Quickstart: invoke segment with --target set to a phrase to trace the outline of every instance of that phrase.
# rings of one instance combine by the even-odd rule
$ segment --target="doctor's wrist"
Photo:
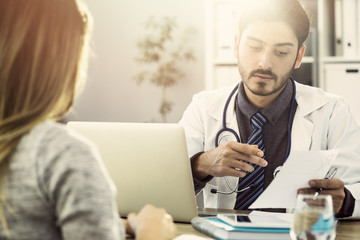
[[[201,156],[206,153],[202,152],[198,152],[200,153],[197,153],[190,158],[191,164],[192,173],[193,177],[197,179],[199,181],[210,181],[212,178],[213,177],[206,173],[206,168],[204,168],[205,165],[201,163]]]
[[[345,193],[345,197],[342,208],[340,210],[335,216],[337,218],[341,218],[348,217],[352,216],[354,210],[355,204],[355,199],[351,193],[347,188],[344,189]]]

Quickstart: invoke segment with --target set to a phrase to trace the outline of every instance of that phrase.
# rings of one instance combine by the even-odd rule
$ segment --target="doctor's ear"
[[[303,57],[306,49],[306,47],[307,46],[303,45],[302,46],[298,51],[297,57],[294,67],[296,69],[300,67],[302,60]]]
[[[237,60],[238,57],[238,53],[240,38],[239,34],[236,34],[234,38],[235,42],[234,40],[234,55]]]

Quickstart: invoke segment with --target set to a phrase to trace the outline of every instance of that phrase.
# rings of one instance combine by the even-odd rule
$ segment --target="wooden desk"
[[[336,240],[359,240],[360,238],[360,221],[339,221],[337,226],[336,233]],[[192,228],[191,224],[179,223],[176,224],[177,228],[177,234],[178,236],[184,234],[190,234],[203,237],[209,239],[213,239],[211,238],[210,238],[204,234]]]
[[[336,240],[345,240],[360,239],[360,222],[359,220],[357,221],[339,221],[337,227],[336,232]]]

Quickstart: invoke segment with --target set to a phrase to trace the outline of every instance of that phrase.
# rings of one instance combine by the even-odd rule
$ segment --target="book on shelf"
[[[357,55],[357,35],[356,31],[357,29],[356,24],[356,20],[357,14],[356,13],[357,7],[356,9],[357,1],[355,0],[344,0],[346,1],[342,1],[342,11],[343,23],[342,27],[343,27],[342,31],[343,37],[343,46],[342,50],[343,52],[343,56],[349,58],[356,57]]]
[[[357,32],[356,39],[357,37],[357,57],[360,57],[360,15],[359,17],[360,11],[360,0],[357,0],[356,5],[356,29],[355,29]]]
[[[273,228],[249,227],[245,227],[233,226],[227,223],[216,217],[196,217],[192,219],[191,223],[194,228],[199,231],[202,232],[211,237],[222,240],[236,239],[257,240],[286,240],[290,239],[290,228]]]
[[[342,0],[335,0],[334,3],[334,18],[335,24],[334,22],[335,41],[335,56],[343,56],[343,30],[342,21],[343,17],[342,8]]]

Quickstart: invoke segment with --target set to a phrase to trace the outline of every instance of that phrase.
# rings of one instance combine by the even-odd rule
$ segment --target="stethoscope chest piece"
[[[232,129],[227,130],[227,129],[222,130],[224,131],[219,132],[218,136],[217,137],[217,141],[218,145],[224,144],[224,143],[232,141],[239,142],[238,135],[232,131]]]
[[[274,170],[273,175],[274,179],[275,178],[277,174],[281,171],[282,167],[283,166],[279,166]]]

